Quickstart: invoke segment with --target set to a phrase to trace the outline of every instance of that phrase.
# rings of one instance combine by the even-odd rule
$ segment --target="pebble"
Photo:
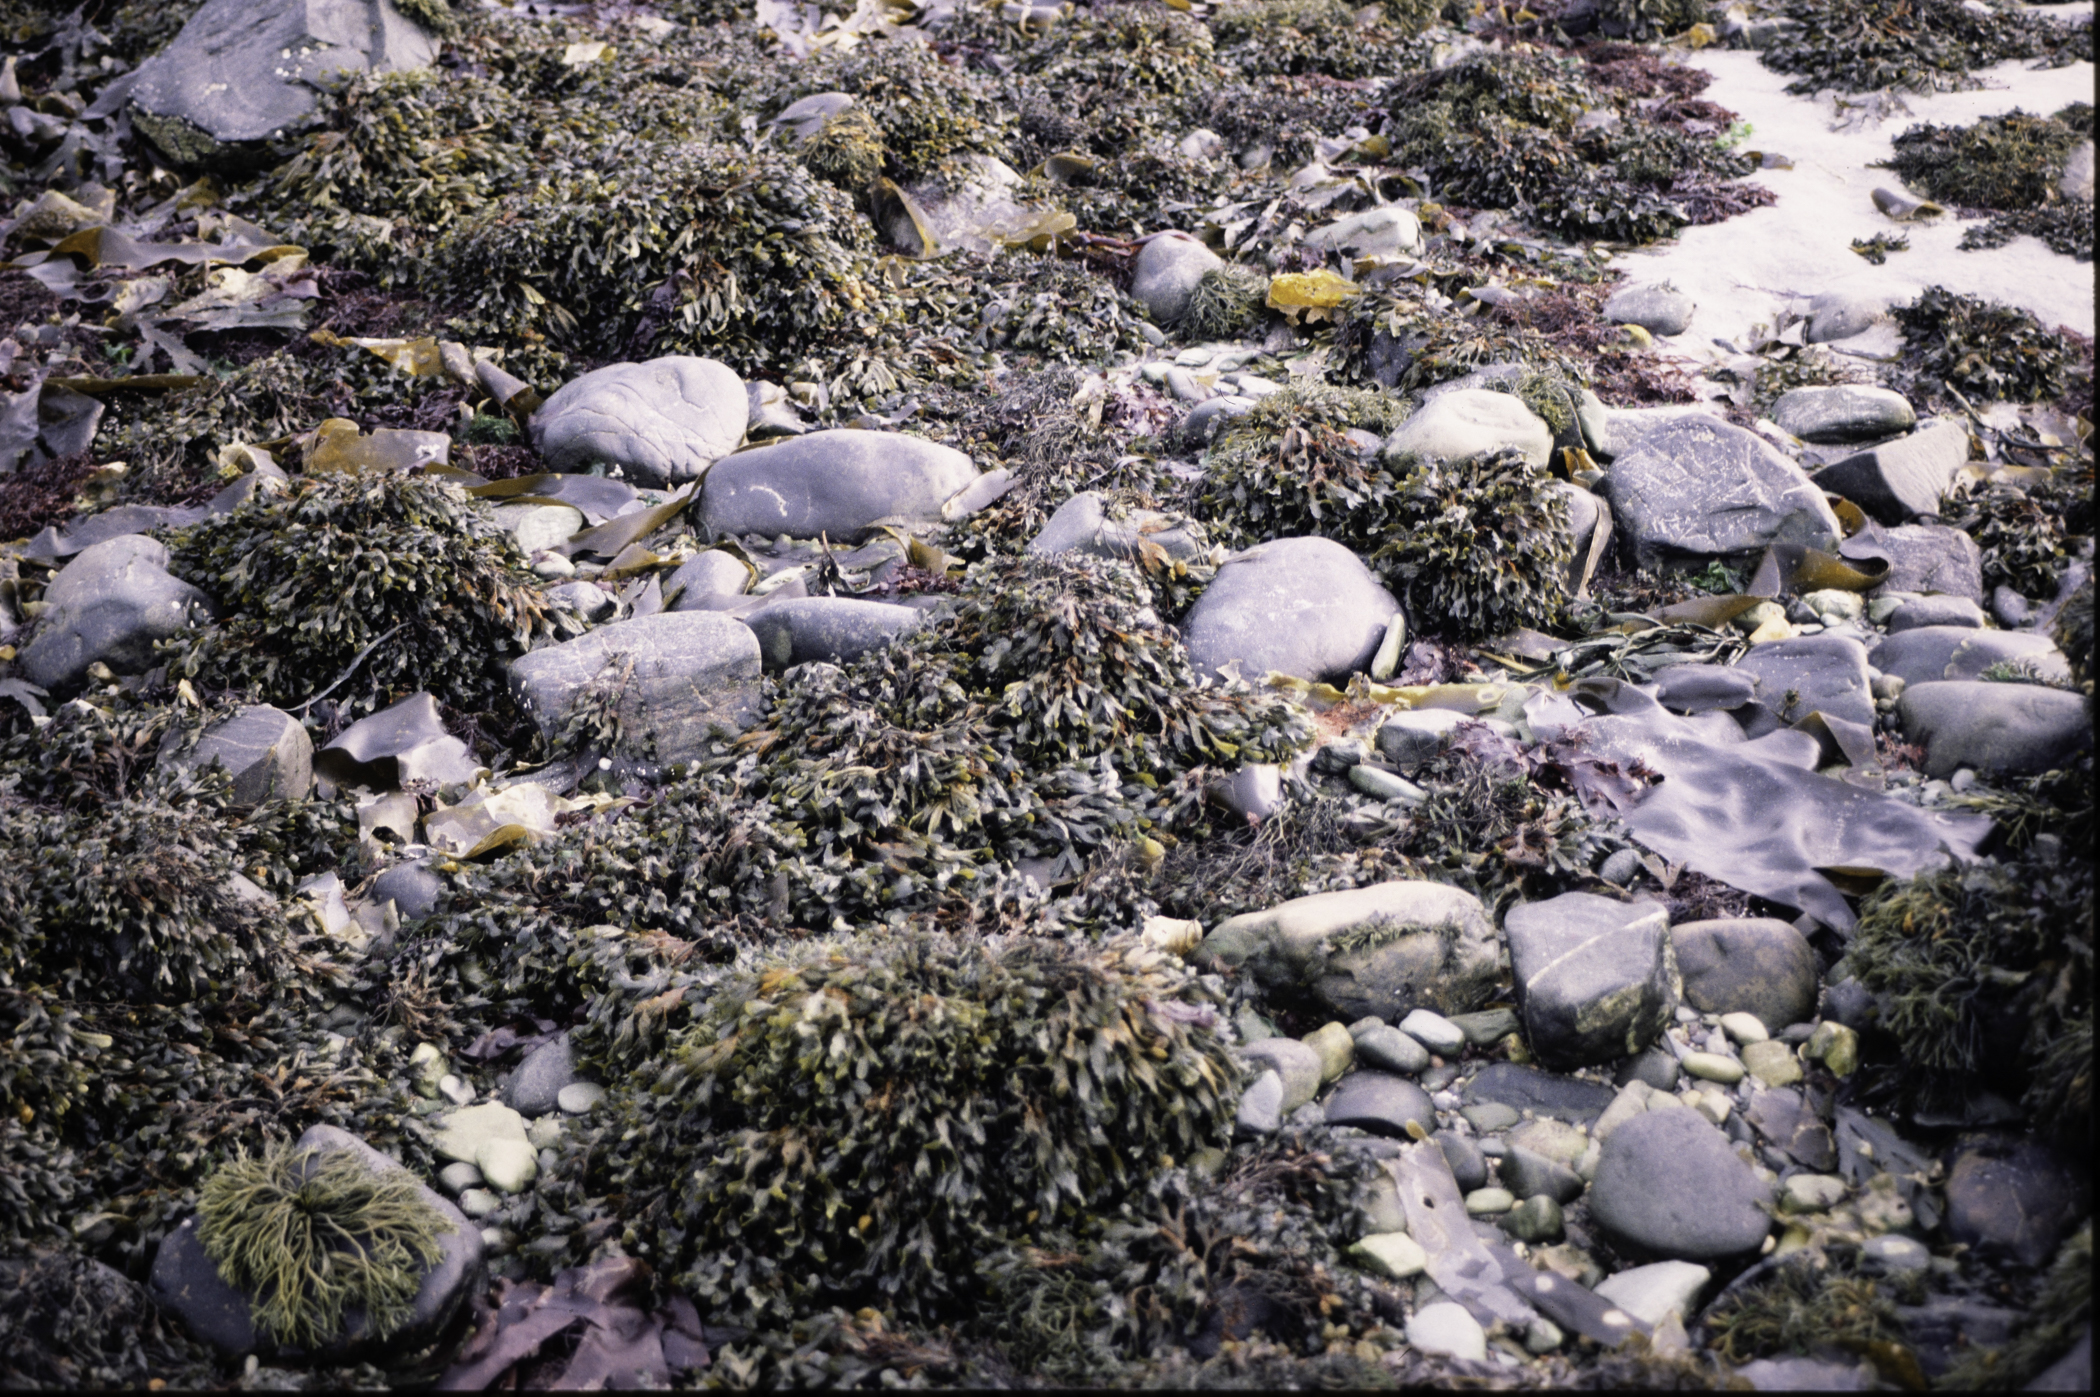
[[[1461,1116],[1477,1130],[1486,1133],[1504,1130],[1516,1124],[1520,1118],[1518,1110],[1500,1102],[1487,1102],[1463,1107],[1460,1112]]]
[[[448,1164],[439,1171],[438,1180],[446,1192],[456,1195],[483,1182],[482,1174],[474,1164],[462,1161]]]
[[[476,1160],[488,1183],[495,1189],[512,1194],[520,1193],[531,1186],[539,1171],[540,1163],[538,1155],[530,1143],[524,1140],[498,1139],[489,1141],[482,1146]]]
[[[1741,1055],[1746,1072],[1768,1087],[1790,1086],[1802,1080],[1804,1072],[1791,1047],[1782,1041],[1767,1041],[1745,1045]]]
[[[465,1106],[471,1104],[476,1094],[474,1088],[455,1075],[448,1073],[438,1081],[438,1093],[448,1101],[457,1106]]]
[[[561,1111],[569,1115],[583,1115],[590,1111],[604,1100],[606,1095],[605,1088],[599,1084],[587,1082],[575,1082],[561,1088],[557,1095],[557,1103]]]
[[[459,1195],[458,1202],[460,1209],[467,1217],[478,1220],[494,1213],[502,1207],[501,1199],[494,1193],[485,1188],[467,1188]]]
[[[1405,1332],[1410,1345],[1425,1353],[1483,1362],[1487,1353],[1485,1332],[1463,1305],[1446,1300],[1424,1306],[1407,1321]]]
[[[1508,1190],[1498,1187],[1485,1187],[1468,1192],[1463,1199],[1468,1216],[1486,1216],[1507,1213],[1516,1205],[1516,1199]]]
[[[1693,1076],[1731,1086],[1740,1081],[1744,1075],[1743,1063],[1734,1058],[1710,1051],[1689,1053],[1683,1060],[1683,1069]]]
[[[1355,1042],[1347,1027],[1339,1022],[1331,1022],[1301,1039],[1303,1043],[1317,1054],[1320,1060],[1320,1081],[1322,1085],[1333,1082],[1342,1077],[1353,1064],[1355,1056]]]
[[[1781,1183],[1780,1211],[1790,1213],[1810,1213],[1826,1211],[1844,1201],[1849,1191],[1843,1179],[1829,1175],[1805,1173],[1790,1176]]]
[[[1817,1027],[1802,1050],[1809,1059],[1822,1062],[1835,1076],[1848,1077],[1858,1065],[1858,1037],[1855,1031],[1845,1025],[1826,1020]]]
[[[1210,350],[1200,347],[1191,347],[1178,353],[1173,361],[1176,366],[1188,368],[1198,368],[1210,364],[1213,356]]]
[[[1283,1112],[1284,1088],[1282,1079],[1274,1069],[1262,1071],[1242,1094],[1234,1123],[1240,1133],[1255,1135],[1271,1135],[1281,1128]]]
[[[1596,1294],[1647,1325],[1660,1325],[1672,1311],[1682,1318],[1694,1315],[1696,1300],[1713,1275],[1707,1267],[1686,1261],[1672,1260],[1634,1267],[1611,1276],[1596,1287]]]
[[[1421,787],[1397,775],[1366,764],[1359,764],[1349,768],[1349,782],[1360,791],[1377,799],[1418,804],[1426,800],[1428,793]]]
[[[1527,1244],[1552,1241],[1562,1236],[1566,1227],[1561,1204],[1548,1195],[1534,1195],[1524,1200],[1501,1217],[1500,1224],[1512,1237]]]
[[[1767,1041],[1770,1035],[1763,1021],[1753,1014],[1736,1012],[1722,1015],[1719,1026],[1729,1039],[1740,1045],[1749,1045]]]
[[[1352,1028],[1356,1053],[1368,1067],[1409,1076],[1418,1074],[1429,1066],[1431,1058],[1428,1050],[1416,1039],[1381,1021],[1374,1020],[1360,1030]]]
[[[1397,1025],[1400,1031],[1411,1036],[1433,1053],[1446,1056],[1454,1056],[1464,1048],[1466,1041],[1463,1030],[1446,1018],[1431,1011],[1418,1008],[1409,1012]],[[1365,770],[1360,766],[1356,771]]]
[[[1405,1232],[1389,1232],[1366,1236],[1348,1248],[1347,1256],[1363,1269],[1390,1280],[1403,1280],[1422,1273],[1428,1265],[1427,1253],[1421,1245]]]

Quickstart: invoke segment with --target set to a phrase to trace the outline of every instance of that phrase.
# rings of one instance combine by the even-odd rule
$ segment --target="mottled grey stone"
[[[1370,1067],[1387,1072],[1414,1075],[1429,1067],[1431,1055],[1425,1047],[1412,1037],[1385,1023],[1378,1022],[1358,1032],[1352,1029],[1358,1055]]]
[[[702,487],[701,522],[711,537],[748,534],[802,538],[828,537],[832,542],[859,542],[884,526],[921,527],[940,521],[944,504],[979,479],[971,458],[956,449],[904,433],[845,428],[815,432],[736,452],[710,467]]]
[[[1328,1125],[1349,1126],[1389,1138],[1409,1138],[1408,1125],[1413,1124],[1423,1131],[1433,1131],[1436,1124],[1435,1107],[1428,1094],[1407,1078],[1376,1071],[1357,1071],[1343,1078],[1323,1104]]]
[[[1409,456],[1453,460],[1514,447],[1534,465],[1545,466],[1551,453],[1553,434],[1550,427],[1513,394],[1486,389],[1466,389],[1437,396],[1412,415],[1385,441],[1384,457],[1390,463]]]
[[[2072,1170],[2066,1160],[2045,1144],[2030,1139],[1991,1139],[1961,1149],[1952,1160],[1945,1187],[1947,1236],[1979,1252],[2030,1267],[2043,1266],[2055,1253],[2059,1242],[2087,1206],[2090,1189]]]
[[[1318,536],[1276,539],[1234,555],[1219,570],[1187,616],[1184,631],[1191,662],[1200,675],[1215,676],[1236,661],[1241,678],[1257,682],[1269,670],[1308,679],[1342,681],[1372,660],[1399,605],[1356,555],[1340,544]]]
[[[1793,462],[1756,434],[1710,418],[1684,417],[1653,428],[1615,458],[1608,473],[1609,497],[1616,526],[1626,529],[1642,566],[1751,555],[1775,543],[1797,543],[1824,549],[1834,548],[1843,531],[1824,495]]]
[[[1888,313],[1888,300],[1884,297],[1832,292],[1815,296],[1810,304],[1805,339],[1810,344],[1827,343],[1850,338],[1865,332]]]
[[[672,611],[719,610],[727,603],[743,596],[753,579],[752,569],[727,549],[711,548],[700,551],[677,568],[663,584],[663,594],[673,597],[668,609]]]
[[[1772,1190],[1736,1152],[1726,1136],[1698,1113],[1684,1108],[1648,1112],[1621,1123],[1604,1142],[1588,1198],[1590,1217],[1614,1244],[1632,1254],[1701,1261],[1735,1257],[1758,1249],[1770,1231]]]
[[[1783,429],[1807,442],[1823,444],[1873,440],[1908,431],[1916,422],[1915,411],[1904,396],[1886,388],[1858,385],[1826,385],[1795,388],[1772,403],[1771,418]]]
[[[1671,938],[1682,978],[1685,1003],[1704,1013],[1724,1014],[1739,1012],[1754,1014],[1770,1033],[1814,1017],[1818,986],[1817,963],[1812,947],[1793,924],[1774,918],[1732,918],[1690,922],[1671,928]]]
[[[844,662],[885,644],[925,623],[927,614],[912,607],[855,598],[799,597],[771,601],[742,618],[759,640],[762,657],[767,670],[777,671],[812,661]]]
[[[1486,1186],[1488,1179],[1487,1157],[1477,1143],[1470,1138],[1447,1131],[1436,1131],[1433,1137],[1451,1172],[1454,1182],[1463,1194]],[[1425,1128],[1434,1123],[1426,1121]]]
[[[1919,515],[1937,515],[1942,498],[1968,457],[1969,433],[1965,424],[1948,418],[1923,424],[1916,432],[1845,458],[1816,472],[1811,478],[1821,489],[1852,501],[1871,517],[1887,525],[1902,525]]]
[[[1282,1127],[1284,1088],[1281,1076],[1274,1069],[1262,1070],[1244,1092],[1236,1112],[1236,1127],[1243,1134],[1272,1135]]]
[[[1132,272],[1131,295],[1157,324],[1170,327],[1184,316],[1198,283],[1207,272],[1224,265],[1223,260],[1194,238],[1176,231],[1153,236],[1140,251]]]
[[[1380,756],[1404,772],[1411,773],[1440,753],[1451,732],[1467,719],[1454,710],[1438,709],[1403,710],[1386,721],[1379,729],[1377,743]]]
[[[1604,305],[1603,318],[1615,324],[1635,324],[1655,335],[1672,336],[1683,333],[1689,325],[1697,304],[1690,297],[1666,282],[1658,284],[1629,285],[1616,290]]]
[[[242,707],[233,716],[206,729],[189,752],[177,756],[173,750],[179,738],[172,732],[162,745],[162,761],[177,768],[200,769],[217,763],[229,774],[234,801],[250,807],[272,799],[302,799],[312,787],[314,747],[304,727],[290,714],[264,704]]]
[[[154,664],[154,644],[210,620],[213,607],[203,591],[168,574],[166,546],[140,534],[125,534],[99,542],[79,553],[52,579],[44,594],[48,608],[20,658],[22,674],[37,686],[66,695],[86,684],[89,668],[98,661],[119,674],[140,673]]]
[[[400,921],[405,923],[428,916],[440,907],[445,897],[446,886],[442,878],[431,869],[426,858],[397,864],[378,875],[368,891],[368,898],[374,902],[394,901]]]
[[[618,363],[589,372],[562,386],[531,416],[530,429],[534,445],[555,471],[585,472],[596,462],[617,467],[622,474],[647,486],[677,485],[702,476],[715,461],[735,450],[748,425],[749,401],[743,380],[725,364],[699,356],[671,355],[639,363]]]
[[[1736,662],[1735,669],[1757,677],[1761,702],[1786,722],[1798,721],[1812,712],[1871,726],[1876,715],[1869,683],[1867,651],[1859,641],[1846,635],[1823,633],[1754,645]]]
[[[1543,1064],[1566,1067],[1613,1061],[1638,1051],[1667,1026],[1680,998],[1680,983],[1670,941],[1667,911],[1655,903],[1630,904],[1587,893],[1567,893],[1544,901],[1514,905],[1504,917],[1517,998],[1531,1048]]]
[[[547,738],[555,737],[574,699],[596,679],[609,684],[629,661],[633,667],[616,703],[624,734],[614,761],[637,771],[657,771],[700,755],[714,741],[738,733],[755,721],[760,708],[761,659],[757,636],[740,621],[711,612],[673,612],[615,622],[570,641],[533,652],[511,663],[511,690]]]
[[[1926,747],[1925,770],[1932,777],[1946,777],[1964,766],[1992,776],[2032,775],[2055,769],[2093,744],[2093,719],[2085,696],[2038,685],[1981,681],[1942,681],[1908,684],[1897,703],[1905,737]]]
[[[1889,562],[1890,570],[1876,589],[1878,593],[1937,593],[1967,598],[1980,604],[1984,598],[1980,547],[1965,531],[1942,524],[1910,524],[1880,531],[1866,548],[1850,542],[1842,552],[1846,558],[1862,559],[1877,556]]]

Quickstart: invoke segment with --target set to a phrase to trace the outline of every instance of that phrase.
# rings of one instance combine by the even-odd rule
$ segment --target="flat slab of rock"
[[[1387,440],[1382,451],[1388,463],[1412,457],[1452,460],[1513,448],[1520,451],[1532,465],[1544,467],[1550,456],[1554,438],[1550,427],[1513,394],[1487,389],[1463,389],[1438,396],[1414,413]]]
[[[1972,537],[1960,529],[1940,524],[1910,524],[1878,531],[1869,544],[1849,539],[1843,550],[1843,557],[1862,560],[1878,556],[1889,563],[1889,571],[1877,588],[1879,592],[1937,593],[1966,598],[1980,604],[1984,599],[1980,548]]]
[[[1672,336],[1683,333],[1689,326],[1696,304],[1691,297],[1667,283],[1632,285],[1620,288],[1606,301],[1603,311],[1604,318],[1616,324],[1635,324],[1655,335]]]
[[[1671,938],[1682,978],[1684,1002],[1703,1013],[1750,1013],[1770,1032],[1813,1019],[1819,984],[1814,950],[1793,924],[1776,918],[1739,918],[1696,921],[1672,927]]]
[[[192,749],[179,755],[174,753],[175,733],[162,743],[162,762],[185,769],[202,769],[216,762],[229,774],[234,801],[251,807],[273,799],[302,799],[312,788],[314,748],[310,737],[295,716],[270,706],[255,705],[242,708],[229,718],[206,729]]]
[[[2062,682],[2069,680],[2068,662],[2049,637],[2022,631],[1988,630],[1962,626],[1914,627],[1884,638],[1869,656],[1873,666],[1910,684],[1977,679],[1994,666],[2005,665],[2031,672],[2036,680]]]
[[[167,572],[168,551],[160,542],[139,534],[124,534],[81,550],[51,581],[43,597],[49,607],[20,658],[22,673],[33,683],[54,693],[67,694],[86,684],[89,668],[99,661],[118,674],[140,673],[154,664],[154,644],[212,619],[212,604],[204,592]]]
[[[439,1236],[440,1260],[422,1270],[422,1279],[404,1327],[376,1341],[365,1331],[362,1313],[350,1311],[342,1341],[320,1355],[335,1363],[416,1351],[441,1335],[472,1292],[480,1285],[485,1267],[482,1236],[452,1202],[423,1185],[422,1197],[449,1225]],[[157,1302],[181,1318],[192,1333],[228,1356],[274,1356],[282,1350],[255,1328],[251,1316],[252,1298],[229,1283],[206,1253],[191,1216],[161,1243],[148,1284]],[[342,1151],[358,1155],[374,1173],[403,1173],[404,1166],[336,1127],[316,1124],[299,1137],[298,1146],[323,1151]]]
[[[1339,681],[1371,662],[1400,604],[1349,548],[1322,537],[1274,539],[1233,556],[1221,568],[1185,619],[1184,631],[1191,662],[1200,675],[1215,677],[1237,661],[1240,677],[1255,682],[1270,670],[1307,679]]]
[[[313,119],[318,94],[361,72],[384,73],[428,66],[437,56],[437,40],[383,0],[207,0],[162,51],[142,64],[130,95],[135,123],[172,161],[187,166],[213,163],[235,150],[292,135]]]
[[[1927,627],[1958,627],[1972,629],[1983,629],[1987,619],[1978,603],[1966,597],[1940,595],[1920,596],[1904,603],[1887,617],[1884,628],[1891,634]]]
[[[1760,700],[1784,722],[1793,723],[1814,712],[1871,727],[1876,715],[1869,683],[1867,650],[1851,636],[1824,633],[1755,645],[1737,661],[1734,669],[1756,676]]]
[[[606,366],[564,384],[531,416],[530,427],[534,445],[555,471],[585,472],[596,462],[615,467],[626,477],[650,486],[676,485],[701,477],[715,461],[735,450],[748,424],[749,400],[743,380],[728,366],[704,357],[681,355]]]
[[[1225,264],[1222,259],[1193,237],[1179,232],[1165,232],[1150,239],[1139,252],[1132,273],[1131,294],[1157,325],[1172,326],[1184,316],[1198,284],[1206,273]]]
[[[1615,525],[1627,531],[1641,566],[1750,555],[1776,543],[1797,543],[1829,551],[1842,536],[1841,526],[1825,497],[1798,466],[1757,434],[1708,417],[1679,417],[1647,432],[1614,459],[1607,477]]]
[[[2093,744],[2092,719],[2083,695],[2037,685],[1980,681],[1939,681],[1908,685],[1897,704],[1906,737],[1926,747],[1926,773],[1943,779],[1964,766],[1994,776],[2034,775],[2057,768]]]
[[[1309,995],[1345,1023],[1366,1017],[1395,1020],[1417,1006],[1456,1012],[1476,1005],[1491,986],[1499,964],[1494,928],[1479,900],[1462,890],[1426,881],[1402,880],[1290,900],[1271,908],[1230,918],[1213,929],[1194,953],[1199,963],[1243,969],[1267,987]]]
[[[922,527],[941,520],[944,505],[979,479],[970,457],[950,447],[903,433],[841,428],[787,438],[725,457],[708,470],[702,492],[700,519],[711,537],[751,534],[805,538],[827,537],[833,542],[860,542],[883,526]]]
[[[1821,489],[1852,501],[1873,518],[1887,525],[1902,525],[1919,515],[1937,515],[1941,500],[1968,457],[1970,437],[1965,424],[1942,418],[1911,434],[1848,457],[1816,472],[1812,478]]]
[[[741,618],[758,639],[765,668],[774,672],[812,661],[844,662],[888,643],[925,623],[928,614],[918,608],[855,598],[801,597],[771,601]]]
[[[1614,1243],[1631,1253],[1698,1262],[1731,1258],[1758,1249],[1771,1229],[1772,1190],[1738,1154],[1726,1136],[1696,1112],[1684,1108],[1645,1112],[1619,1125],[1604,1142],[1587,1200],[1592,1219]]]
[[[1666,1027],[1680,999],[1680,981],[1669,935],[1668,914],[1658,903],[1623,903],[1592,894],[1568,893],[1544,901],[1514,905],[1504,917],[1518,1001],[1530,1046],[1543,1064],[1567,1067],[1611,1061],[1637,1053]]]
[[[1324,1103],[1328,1125],[1349,1126],[1390,1138],[1410,1138],[1408,1127],[1411,1123],[1426,1133],[1436,1130],[1436,1110],[1431,1098],[1420,1086],[1400,1076],[1374,1071],[1357,1071],[1342,1079]]]
[[[617,710],[624,732],[614,760],[635,770],[656,770],[697,757],[715,740],[738,733],[754,722],[760,707],[761,658],[757,636],[740,621],[712,612],[671,612],[611,623],[576,639],[533,652],[514,661],[510,669],[512,692],[548,739],[557,735],[573,701],[593,682],[620,685]]]
[[[1890,389],[1858,385],[1806,386],[1788,391],[1773,403],[1770,415],[1781,428],[1805,441],[1822,444],[1873,440],[1909,431],[1916,421],[1915,412],[1906,398]]]
[[[1481,1069],[1463,1088],[1462,1097],[1468,1104],[1492,1103],[1566,1122],[1581,1123],[1595,1120],[1615,1100],[1615,1090],[1602,1084],[1549,1072],[1523,1064],[1496,1062]]]

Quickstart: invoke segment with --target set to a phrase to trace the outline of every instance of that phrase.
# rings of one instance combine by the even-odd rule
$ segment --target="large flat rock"
[[[713,464],[704,481],[700,512],[701,522],[712,537],[754,534],[858,543],[885,525],[920,528],[940,520],[945,503],[976,481],[979,473],[969,457],[956,449],[908,434],[845,428],[810,433],[735,453]]]

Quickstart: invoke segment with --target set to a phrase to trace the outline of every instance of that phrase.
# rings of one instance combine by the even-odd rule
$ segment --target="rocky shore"
[[[2089,1389],[2093,1020],[2092,7],[1991,0],[1465,0],[819,4],[212,0],[59,7],[13,0],[0,26],[0,1380],[11,1386],[240,1389],[757,1386]]]

